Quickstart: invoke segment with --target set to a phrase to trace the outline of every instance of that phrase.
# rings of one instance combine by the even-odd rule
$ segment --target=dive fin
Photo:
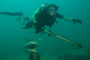
[[[14,13],[10,12],[0,12],[0,14],[5,15],[16,16],[22,16],[24,14],[22,12],[18,12]]]

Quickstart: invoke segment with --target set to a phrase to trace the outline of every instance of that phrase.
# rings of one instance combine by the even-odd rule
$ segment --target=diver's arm
[[[82,21],[78,19],[71,19],[73,18],[63,16],[57,13],[56,16],[57,17],[64,20],[71,21],[75,23],[79,23],[82,24]]]
[[[69,17],[65,17],[64,15],[63,20],[72,21],[73,21],[73,19]]]
[[[56,13],[56,17],[60,18],[61,19],[69,21],[73,21],[73,19],[68,17],[66,17],[62,15],[61,15],[58,13]]]
[[[82,21],[78,19],[73,19],[69,17],[65,17],[62,19],[69,21],[71,21],[75,23],[79,23],[82,24]]]

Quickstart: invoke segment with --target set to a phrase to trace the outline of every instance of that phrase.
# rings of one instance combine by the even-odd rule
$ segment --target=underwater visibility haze
[[[20,23],[21,25],[20,21],[17,20],[18,16],[12,16],[4,15],[0,14],[0,60],[29,60],[30,53],[25,51],[25,49],[24,47],[27,42],[26,43],[25,38],[32,40],[35,38],[37,43],[37,50],[40,56],[40,60],[90,60],[90,0],[0,0],[0,12],[23,12],[23,13],[25,17],[29,17],[31,19],[33,14],[34,14],[37,9],[40,8],[41,5],[46,3],[47,1],[47,4],[55,4],[60,7],[59,8],[57,12],[64,16],[70,17],[74,19],[78,19],[82,20],[82,24],[76,23],[75,25],[73,22],[67,21],[61,19],[57,19],[58,23],[55,23],[55,25],[53,25],[51,29],[53,33],[73,42],[77,43],[82,45],[82,48],[78,49],[71,43],[61,39],[62,38],[57,38],[57,36],[52,36],[52,33],[50,37],[49,37],[47,33],[41,35],[42,39],[43,40],[39,40],[40,34],[36,34],[36,37],[35,34],[35,29],[31,28],[32,29],[22,29]],[[46,29],[48,30],[48,28],[46,25]]]

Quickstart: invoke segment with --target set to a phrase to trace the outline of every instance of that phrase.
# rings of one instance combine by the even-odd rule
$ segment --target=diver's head
[[[55,14],[59,7],[54,4],[49,4],[48,7],[49,14],[52,16]]]

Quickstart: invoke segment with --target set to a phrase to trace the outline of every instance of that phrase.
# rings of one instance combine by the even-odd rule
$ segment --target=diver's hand
[[[51,35],[52,34],[48,34],[49,38]],[[50,28],[48,32],[51,32],[51,30]]]
[[[78,23],[82,24],[82,21],[78,19],[73,19],[73,21],[75,24]]]

